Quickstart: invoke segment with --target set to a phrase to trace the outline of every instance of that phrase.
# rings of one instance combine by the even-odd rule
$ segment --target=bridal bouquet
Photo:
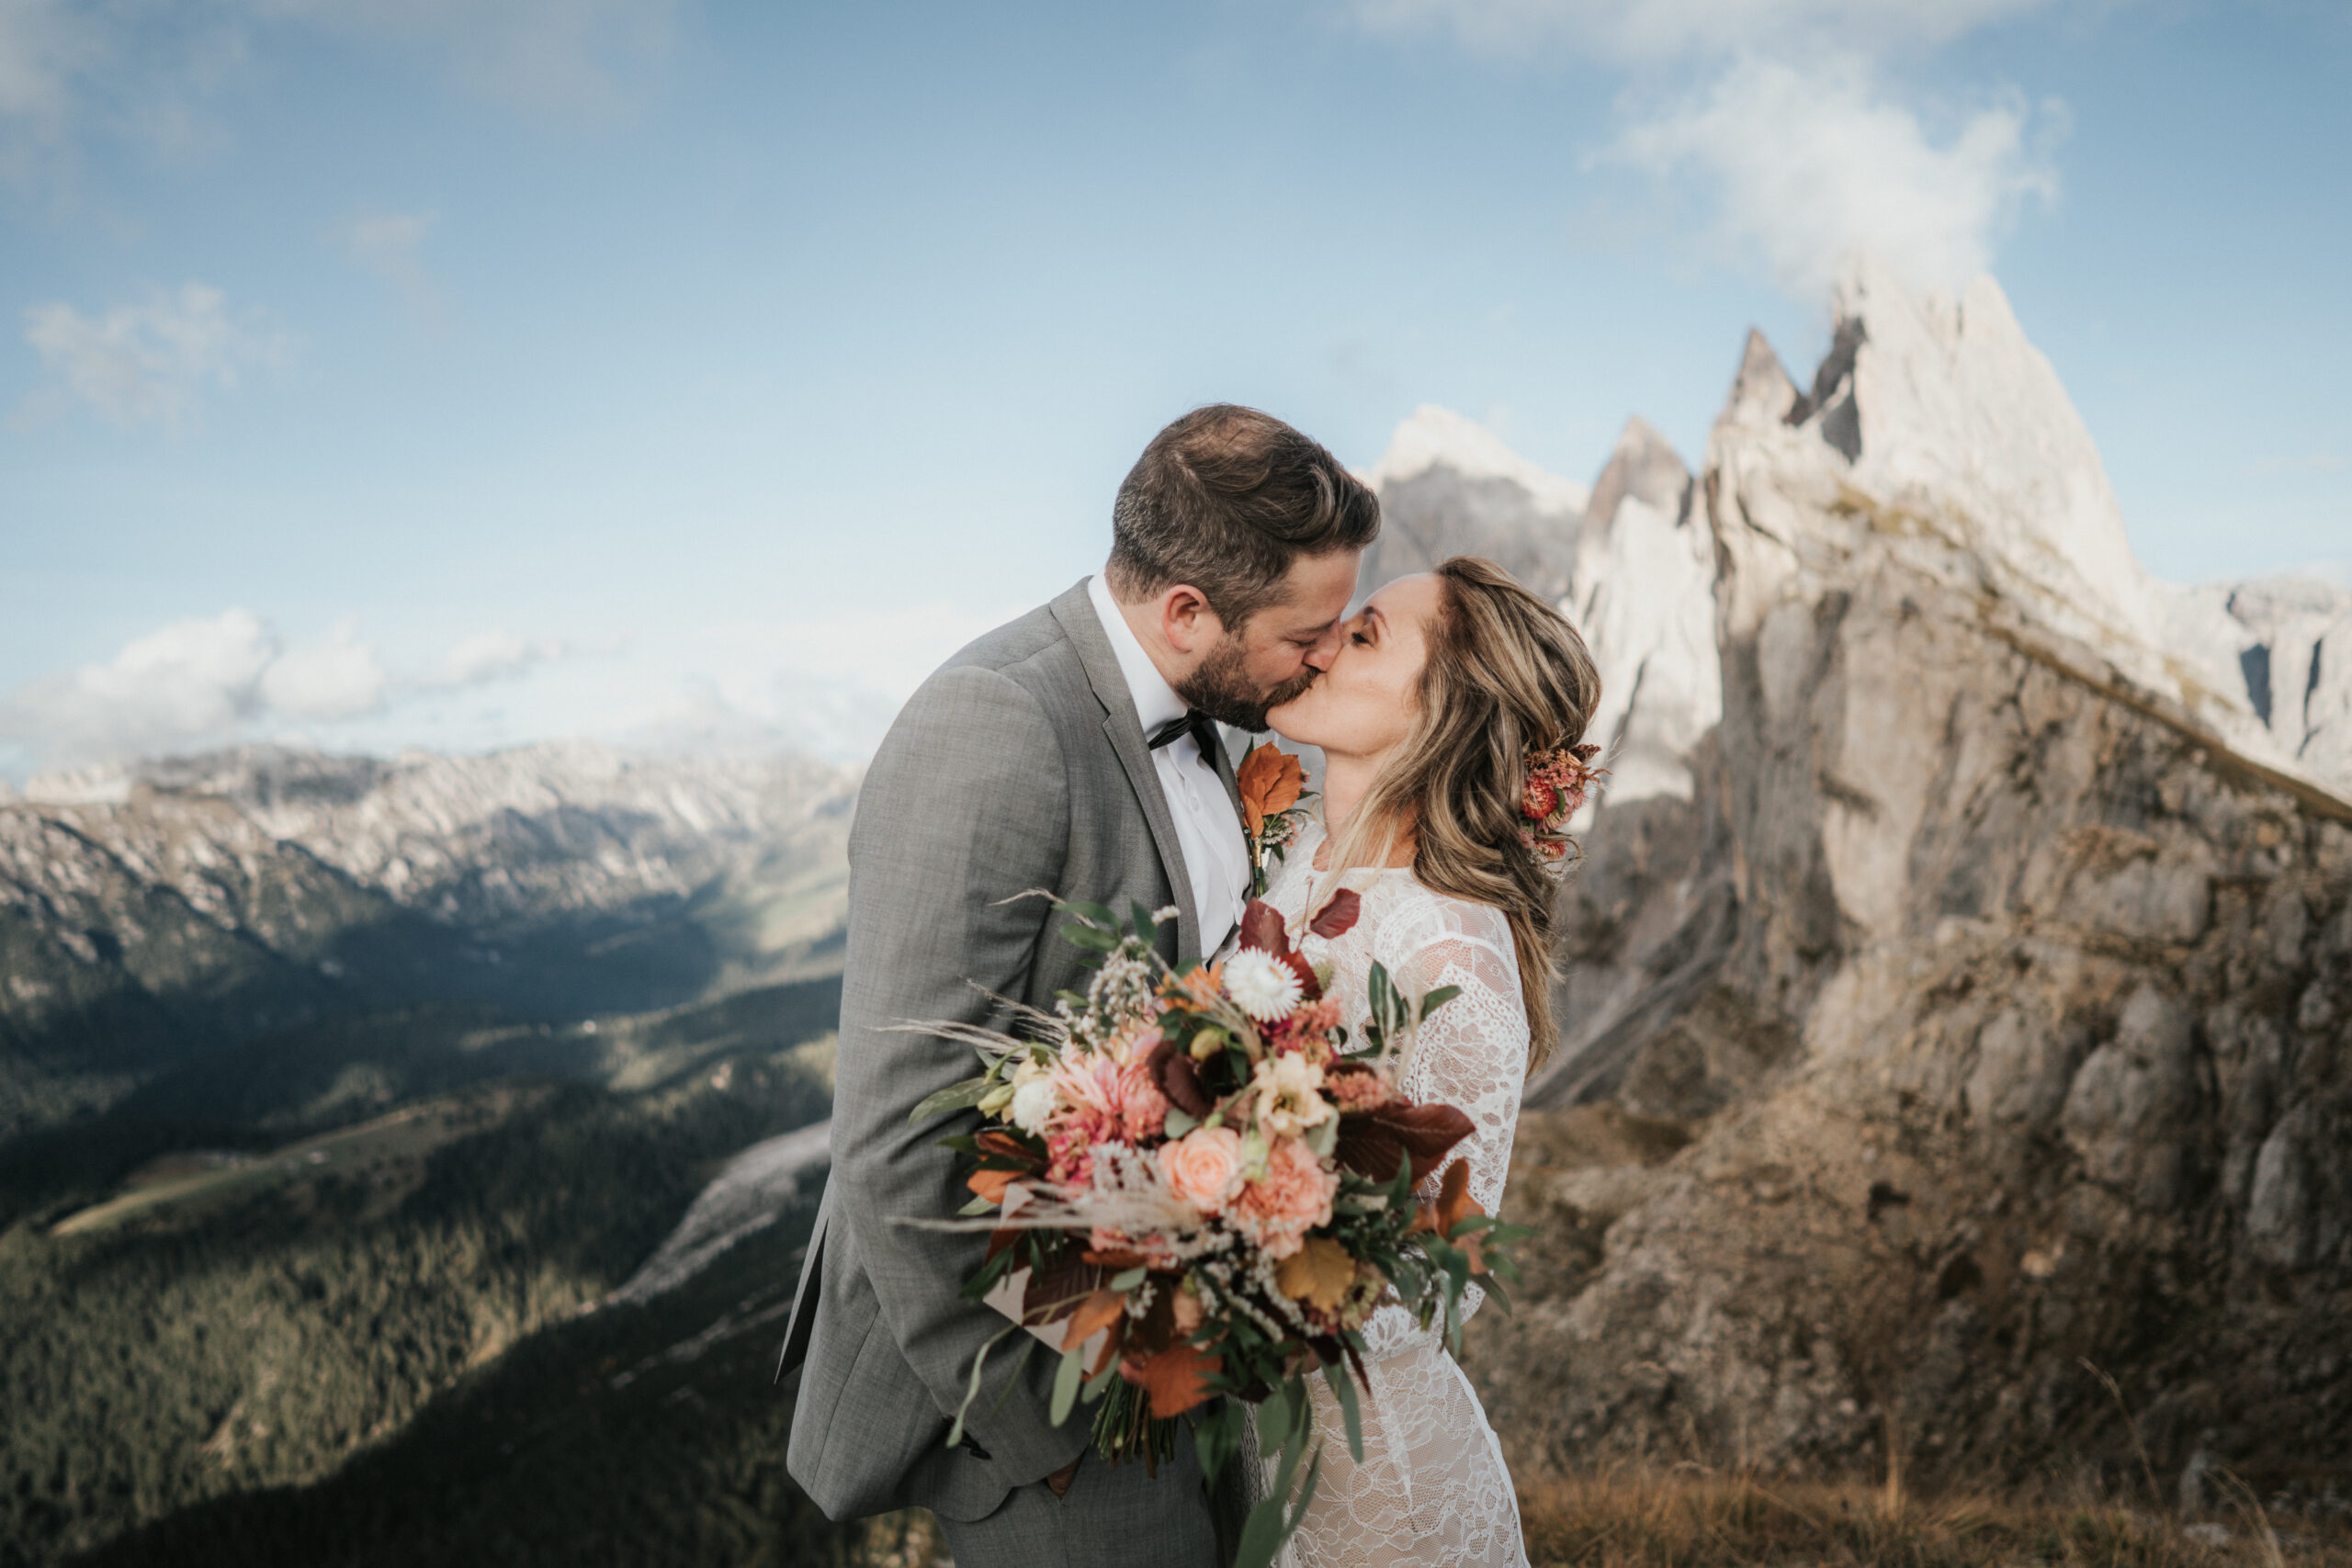
[[[970,1200],[958,1221],[910,1222],[990,1231],[987,1260],[965,1288],[1018,1320],[978,1353],[949,1442],[958,1441],[990,1350],[1022,1327],[1024,1358],[1043,1338],[1060,1350],[1050,1410],[1057,1424],[1091,1405],[1096,1441],[1109,1457],[1157,1465],[1188,1432],[1213,1482],[1239,1448],[1252,1404],[1273,1483],[1244,1529],[1239,1562],[1261,1568],[1279,1551],[1311,1502],[1319,1468],[1307,1378],[1325,1378],[1361,1460],[1355,1382],[1363,1377],[1362,1325],[1377,1305],[1395,1302],[1458,1345],[1464,1295],[1476,1275],[1489,1292],[1517,1275],[1506,1251],[1527,1229],[1500,1225],[1467,1196],[1467,1166],[1455,1164],[1434,1203],[1417,1202],[1414,1190],[1473,1128],[1457,1108],[1407,1100],[1396,1087],[1399,1053],[1453,987],[1409,999],[1374,965],[1363,1038],[1351,1042],[1340,1009],[1269,905],[1250,902],[1232,957],[1177,974],[1155,954],[1159,915],[1135,905],[1125,921],[1098,904],[1065,904],[1067,939],[1102,955],[1085,996],[1065,992],[1053,1014],[1031,1013],[1028,1040],[958,1025],[929,1026],[977,1048],[981,1071],[916,1107],[915,1122],[977,1107],[982,1129],[943,1142],[971,1156]],[[1355,923],[1358,896],[1340,891],[1308,928],[1331,938]]]

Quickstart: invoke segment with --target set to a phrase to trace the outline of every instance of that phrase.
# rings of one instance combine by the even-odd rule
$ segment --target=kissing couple
[[[1082,1423],[1052,1421],[1052,1364],[1001,1357],[967,1403],[970,1369],[1004,1321],[962,1290],[982,1263],[986,1238],[893,1222],[956,1213],[967,1197],[957,1156],[910,1111],[970,1073],[970,1053],[909,1021],[1000,1028],[1085,986],[1085,953],[1057,940],[1056,908],[1028,893],[1176,912],[1157,929],[1160,957],[1180,970],[1230,948],[1253,888],[1253,855],[1221,726],[1322,750],[1320,810],[1266,874],[1264,893],[1352,1029],[1370,1020],[1375,966],[1407,997],[1453,996],[1417,1035],[1398,1071],[1405,1096],[1460,1107],[1474,1127],[1419,1195],[1432,1200],[1451,1174],[1488,1214],[1500,1207],[1522,1083],[1554,1046],[1552,927],[1559,848],[1527,832],[1564,757],[1577,757],[1600,685],[1584,641],[1560,613],[1487,560],[1461,557],[1382,586],[1352,615],[1361,557],[1381,526],[1377,498],[1317,443],[1266,413],[1219,404],[1188,413],[1154,437],[1118,490],[1104,570],[957,653],[909,700],[867,771],[850,841],[851,886],[829,1179],[791,1314],[780,1374],[802,1369],[786,1457],[791,1475],[831,1518],[920,1506],[936,1514],[959,1568],[1108,1564],[1201,1568],[1232,1562],[1240,1520],[1270,1486],[1266,1465],[1248,1448],[1216,1478],[1204,1477],[1190,1442],[1156,1464],[1107,1462]],[[1315,1382],[1321,1480],[1282,1561],[1306,1568],[1525,1563],[1513,1485],[1474,1389],[1434,1330],[1392,1302],[1363,1323],[1360,1460],[1344,1439],[1332,1392]],[[1309,919],[1342,886],[1361,899],[1354,924],[1326,938]]]

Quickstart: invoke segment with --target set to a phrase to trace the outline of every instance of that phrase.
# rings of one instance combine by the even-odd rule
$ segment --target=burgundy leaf
[[[1361,1111],[1343,1113],[1334,1155],[1340,1166],[1378,1181],[1392,1179],[1402,1161],[1409,1161],[1413,1181],[1418,1183],[1440,1166],[1447,1153],[1474,1131],[1474,1125],[1465,1114],[1451,1105],[1396,1103]]]
[[[1308,926],[1309,932],[1328,940],[1338,937],[1352,928],[1358,921],[1361,912],[1361,895],[1353,889],[1342,888],[1335,893]]]
[[[1311,1002],[1320,998],[1322,992],[1322,987],[1311,965],[1301,953],[1295,950],[1278,955],[1277,961],[1284,964],[1299,979],[1302,988],[1302,1000]]]
[[[1252,899],[1247,906],[1239,926],[1239,946],[1246,949],[1254,949],[1280,956],[1289,951],[1283,918],[1272,907],[1259,899]]]
[[[1214,1108],[1214,1100],[1204,1089],[1193,1058],[1165,1035],[1147,1058],[1147,1067],[1168,1101],[1197,1119],[1204,1119]]]
[[[1102,1283],[1103,1274],[1099,1267],[1087,1263],[1076,1249],[1064,1247],[1050,1263],[1033,1270],[1027,1282],[1023,1305],[1023,1319],[1032,1324],[1048,1322],[1069,1316]]]

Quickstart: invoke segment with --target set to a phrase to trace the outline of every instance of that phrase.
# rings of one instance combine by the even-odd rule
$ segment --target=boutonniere
[[[1268,741],[1252,750],[1238,771],[1237,784],[1243,808],[1245,831],[1250,851],[1252,897],[1261,896],[1266,889],[1269,862],[1280,863],[1296,839],[1308,813],[1305,803],[1314,795],[1304,788],[1304,770],[1299,759]]]

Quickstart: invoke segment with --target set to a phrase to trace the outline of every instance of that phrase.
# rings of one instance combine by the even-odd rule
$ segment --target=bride
[[[1531,758],[1577,745],[1599,697],[1598,671],[1578,633],[1554,609],[1485,559],[1459,558],[1385,585],[1347,626],[1343,649],[1309,690],[1268,716],[1280,736],[1324,750],[1323,822],[1305,829],[1266,891],[1309,961],[1332,966],[1328,993],[1346,999],[1351,1033],[1369,1017],[1367,973],[1378,961],[1409,997],[1453,985],[1462,994],[1435,1011],[1409,1048],[1399,1087],[1409,1099],[1460,1107],[1476,1129],[1448,1162],[1467,1161],[1469,1191],[1488,1213],[1500,1207],[1523,1078],[1553,1048],[1550,939],[1555,864],[1521,835]],[[1283,1561],[1298,1568],[1379,1568],[1406,1563],[1525,1564],[1514,1491],[1497,1440],[1469,1381],[1430,1330],[1391,1303],[1364,1325],[1369,1385],[1362,1396],[1363,1461],[1351,1460],[1338,1405],[1320,1380],[1311,1380],[1322,1444],[1320,1483]],[[1336,940],[1306,931],[1309,918],[1343,886],[1362,894],[1361,919]],[[1443,1171],[1431,1174],[1420,1196],[1434,1199]]]

